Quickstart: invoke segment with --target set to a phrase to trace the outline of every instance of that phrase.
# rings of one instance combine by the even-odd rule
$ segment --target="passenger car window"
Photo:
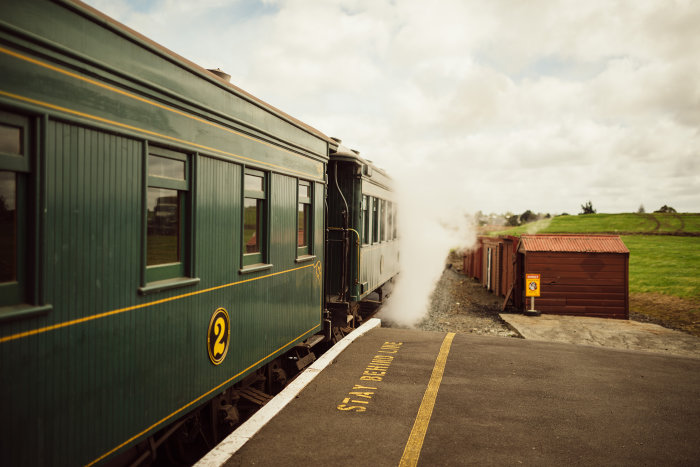
[[[243,223],[242,242],[242,267],[266,263],[267,259],[267,178],[266,173],[252,169],[246,169],[244,175]]]
[[[30,120],[19,115],[0,111],[0,307],[32,302],[28,288],[31,267],[28,257],[31,240],[28,230],[28,224],[30,217],[28,210],[29,201],[30,163],[29,144]]]
[[[379,212],[379,199],[372,197],[372,243],[377,243],[379,240],[379,216],[378,218]]]
[[[370,244],[370,201],[368,195],[363,195],[362,200],[362,240],[363,244]]]
[[[187,213],[187,198],[189,190],[188,161],[186,154],[156,147],[149,147],[147,177],[146,223],[147,227],[146,250],[146,281],[150,282],[188,276],[186,260],[187,240],[191,227],[186,225]]]
[[[302,256],[311,254],[312,232],[312,206],[311,187],[310,182],[299,180],[298,186],[297,221],[297,256]]]
[[[381,225],[380,229],[381,241],[387,241],[387,201],[381,199],[381,214],[380,212],[381,220]]]

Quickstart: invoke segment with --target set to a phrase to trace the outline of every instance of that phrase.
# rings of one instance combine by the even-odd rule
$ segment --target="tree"
[[[519,220],[519,216],[515,215],[509,215],[507,219],[507,224],[514,227],[520,225]]]
[[[639,209],[638,207],[637,213],[643,214],[644,212],[645,214],[645,209],[643,205],[644,204],[640,204]]]
[[[519,219],[521,224],[527,223],[533,221],[537,219],[537,216],[530,210],[526,210],[525,212],[521,214]]]
[[[669,206],[665,205],[664,205],[658,210],[653,212],[658,213],[676,213],[677,211],[673,208]]]
[[[579,214],[595,214],[596,212],[592,205],[592,202],[589,200],[586,204],[582,205],[581,206],[582,212]]]

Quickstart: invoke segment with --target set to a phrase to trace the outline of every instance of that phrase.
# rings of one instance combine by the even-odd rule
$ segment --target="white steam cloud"
[[[535,234],[540,231],[546,229],[551,223],[551,218],[545,218],[529,224],[527,228],[527,234]]]
[[[401,272],[391,296],[378,316],[400,326],[413,326],[420,322],[428,313],[430,296],[445,266],[445,260],[451,249],[465,250],[475,242],[475,233],[471,217],[466,215],[467,204],[462,198],[451,196],[452,188],[457,187],[459,182],[450,170],[438,170],[443,176],[433,177],[429,175],[431,171],[427,165],[421,165],[402,170],[395,175],[399,205],[399,223]]]

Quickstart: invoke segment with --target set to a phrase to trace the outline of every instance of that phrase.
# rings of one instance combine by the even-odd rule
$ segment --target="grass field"
[[[700,336],[700,236],[678,236],[669,234],[700,234],[700,214],[594,214],[575,216],[562,216],[529,224],[512,229],[491,233],[491,235],[520,235],[526,233],[619,233],[630,252],[629,286],[630,290],[630,312],[635,319],[651,321]]]
[[[658,293],[671,295],[683,298],[700,300],[700,237],[648,236],[622,236],[622,239],[630,251],[630,293]]]
[[[628,233],[700,233],[700,214],[693,213],[671,214],[647,214],[623,213],[621,214],[596,214],[572,216],[561,216],[550,219],[546,219],[501,231],[491,232],[495,235],[519,235],[527,233]]]

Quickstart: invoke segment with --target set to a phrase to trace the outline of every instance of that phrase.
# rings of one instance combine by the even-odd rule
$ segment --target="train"
[[[331,345],[363,321],[363,304],[386,297],[399,273],[398,205],[390,176],[354,150],[230,83],[224,71],[204,69],[77,0],[30,0],[19,2],[2,1],[0,24],[0,404],[2,465],[163,465],[192,463],[197,453],[212,447],[250,412],[270,399],[292,375],[314,361],[318,350]]]

